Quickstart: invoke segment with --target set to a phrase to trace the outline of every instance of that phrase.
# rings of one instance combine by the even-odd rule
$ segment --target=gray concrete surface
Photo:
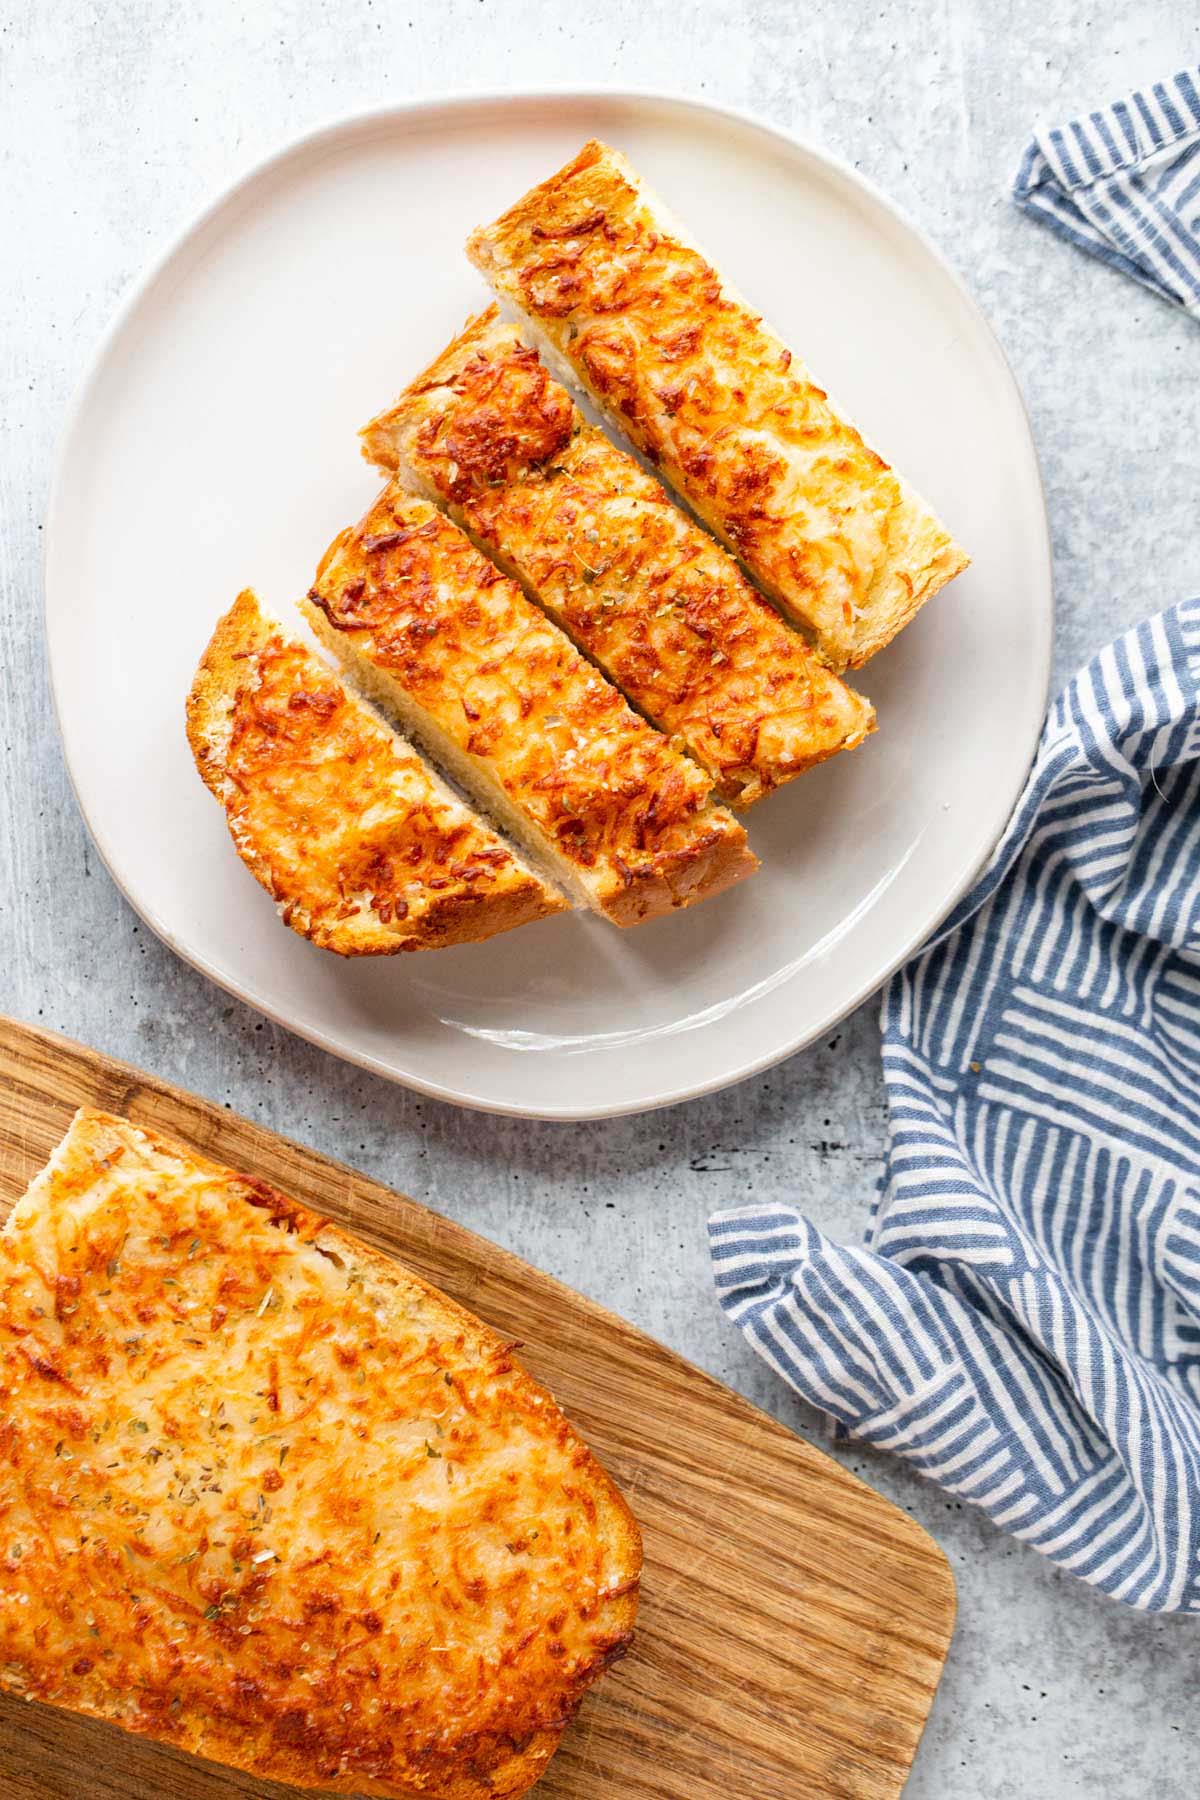
[[[892,193],[944,247],[988,312],[1024,386],[1043,462],[1056,550],[1058,677],[1124,624],[1200,586],[1200,329],[1177,313],[1023,221],[1006,202],[1007,184],[1033,120],[1064,115],[1200,58],[1200,16],[1191,0],[1144,0],[1134,9],[1064,0],[806,0],[731,0],[694,11],[659,0],[600,0],[576,10],[525,0],[446,0],[435,8],[381,0],[195,0],[187,9],[134,1],[9,0],[0,9],[0,802],[0,1010],[65,1031],[347,1160],[502,1242],[622,1312],[802,1430],[817,1428],[724,1323],[711,1297],[702,1228],[708,1211],[748,1196],[796,1195],[822,1225],[852,1237],[859,1230],[878,1169],[885,1125],[873,1004],[809,1052],[745,1086],[663,1115],[569,1128],[506,1122],[440,1108],[349,1069],[258,1019],[175,960],[125,907],[90,848],[64,774],[49,704],[40,625],[43,524],[54,446],[68,396],[122,289],[203,198],[285,138],[344,109],[441,90],[588,81],[664,86],[749,107],[826,143]],[[908,1792],[913,1800],[1077,1796],[1184,1798],[1200,1791],[1189,1724],[1199,1671],[1195,1623],[1135,1617],[1098,1598],[890,1461],[848,1450],[846,1460],[920,1519],[948,1548],[959,1584],[961,1625]]]

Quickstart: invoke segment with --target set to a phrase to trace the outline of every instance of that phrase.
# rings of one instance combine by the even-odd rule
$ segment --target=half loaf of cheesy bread
[[[588,1687],[631,1642],[642,1561],[638,1529],[621,1496],[546,1392],[523,1372],[506,1342],[446,1296],[261,1181],[220,1167],[120,1118],[83,1110],[0,1234],[0,1562],[0,1686],[285,1784],[365,1796],[487,1800],[523,1795],[539,1777]]]

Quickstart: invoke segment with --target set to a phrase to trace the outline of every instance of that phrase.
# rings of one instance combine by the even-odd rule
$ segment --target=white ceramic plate
[[[183,958],[258,1009],[339,1055],[444,1099],[515,1114],[580,1119],[660,1106],[732,1083],[811,1041],[872,991],[938,922],[987,857],[1021,788],[1045,704],[1052,612],[1047,532],[1035,456],[1016,385],[980,313],[930,245],[864,182],[820,153],[754,121],[696,103],[650,95],[580,94],[454,99],[361,115],[305,138],[260,167],[211,207],[139,285],[105,340],[69,419],[50,512],[46,612],[53,685],[69,767],[85,817],[110,872],[142,916]],[[247,583],[286,618],[331,536],[361,512],[378,483],[359,457],[355,435],[487,297],[461,251],[464,238],[595,134],[620,145],[885,454],[930,498],[975,560],[859,678],[878,709],[880,730],[866,747],[797,781],[748,815],[762,873],[721,899],[628,933],[571,915],[476,946],[424,956],[345,962],[294,937],[234,855],[222,816],[195,775],[183,733],[184,694],[217,615]]]

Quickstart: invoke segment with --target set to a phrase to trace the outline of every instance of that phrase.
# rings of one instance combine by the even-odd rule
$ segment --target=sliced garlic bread
[[[723,800],[744,807],[827,757],[859,744],[875,725],[871,704],[847,688],[753,588],[733,558],[676,506],[640,465],[588,421],[494,306],[473,322],[363,435],[367,455],[412,490],[442,505],[615,682],[641,713],[685,747],[710,774]]]
[[[356,528],[342,532],[325,557],[303,610],[315,630],[360,686],[387,709],[500,825],[544,862],[572,896],[623,927],[718,893],[757,867],[739,823],[711,800],[709,779],[699,767],[635,714],[566,636],[435,507],[391,484]]]
[[[859,666],[888,642],[969,560],[928,507],[843,418],[793,354],[703,256],[620,154],[591,140],[570,163],[469,239],[468,254],[499,294],[661,471],[703,521],[732,549],[769,596],[809,633],[832,667]]]
[[[275,900],[285,923],[320,946],[347,955],[384,954],[477,941],[566,908],[564,898],[463,804],[415,751],[344,685],[319,657],[266,619],[248,590],[221,620],[196,674],[187,707],[187,733],[199,773],[224,808],[238,855]]]

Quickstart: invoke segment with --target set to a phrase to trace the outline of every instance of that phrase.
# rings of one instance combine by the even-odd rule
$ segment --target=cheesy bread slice
[[[187,707],[188,737],[200,775],[224,808],[237,854],[274,899],[285,922],[312,942],[345,955],[385,954],[476,941],[566,908],[563,897],[460,801],[416,752],[343,684],[327,664],[263,615],[253,594],[246,590],[220,622],[195,676]]]
[[[491,1800],[524,1794],[542,1772],[587,1688],[631,1642],[642,1557],[637,1526],[620,1495],[554,1403],[489,1327],[403,1268],[253,1177],[235,1173],[120,1118],[83,1110],[0,1234],[0,1441],[0,1685],[275,1781],[336,1793],[448,1800]]]
[[[875,725],[872,706],[845,686],[753,588],[733,558],[676,506],[637,462],[589,423],[495,306],[476,319],[363,435],[367,455],[412,490],[442,505],[618,685],[636,709],[690,752],[711,776],[722,799],[746,806],[815,764],[862,741]]]
[[[350,672],[509,833],[545,862],[573,897],[623,927],[692,903],[737,882],[756,867],[740,823],[712,801],[708,776],[632,710],[564,634],[433,505],[391,484],[357,526],[341,534],[327,553],[303,610],[317,633]]]
[[[468,254],[499,294],[676,488],[701,520],[733,550],[766,593],[808,633],[834,669],[860,665],[887,643],[969,560],[925,503],[840,414],[794,355],[705,258],[618,152],[593,139],[571,162],[468,241]]]

